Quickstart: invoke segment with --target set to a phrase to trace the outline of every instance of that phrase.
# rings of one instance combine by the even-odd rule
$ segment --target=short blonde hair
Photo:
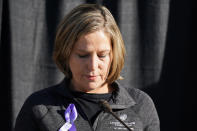
[[[76,7],[68,13],[58,27],[58,28],[55,41],[55,45],[53,54],[53,58],[59,69],[64,73],[67,78],[71,78],[72,74],[69,67],[69,59],[74,46],[74,45],[80,37],[81,36],[88,33],[100,30],[102,29],[110,35],[112,47],[112,55],[113,57],[110,70],[106,81],[110,84],[112,83],[119,78],[120,78],[120,73],[124,65],[125,53],[125,49],[123,40],[119,29],[112,15],[109,10],[105,7],[100,5],[94,4],[83,4]]]

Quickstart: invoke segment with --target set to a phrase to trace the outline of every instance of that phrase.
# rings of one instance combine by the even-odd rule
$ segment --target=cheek
[[[76,60],[78,59],[73,56],[72,55],[69,62],[69,66],[71,71],[74,76],[79,75],[81,71],[82,64],[80,60]]]
[[[111,61],[112,60],[108,59],[102,63],[102,71],[104,75],[108,75],[111,65]]]

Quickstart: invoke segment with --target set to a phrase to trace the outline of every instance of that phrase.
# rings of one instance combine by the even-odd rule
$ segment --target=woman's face
[[[69,62],[69,66],[72,73],[72,77],[71,82],[72,85],[75,90],[90,93],[105,93],[109,92],[109,88],[107,83],[105,83],[106,79],[108,75],[111,64],[112,58],[112,50],[110,36],[102,30],[100,30],[95,32],[84,35],[81,36],[76,43],[70,56]]]

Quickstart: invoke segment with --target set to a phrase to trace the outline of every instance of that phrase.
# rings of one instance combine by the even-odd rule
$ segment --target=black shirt
[[[98,104],[101,99],[108,101],[109,101],[112,95],[112,93],[98,94],[88,93],[75,91],[71,91],[73,96],[75,97],[75,99],[78,103],[80,107],[84,112],[84,113],[89,121],[93,125],[94,122],[97,116],[101,111],[101,108],[99,104]]]

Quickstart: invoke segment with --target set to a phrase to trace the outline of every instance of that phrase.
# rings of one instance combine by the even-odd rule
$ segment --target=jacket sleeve
[[[135,107],[135,112],[140,115],[141,120],[143,123],[143,131],[160,131],[160,123],[158,115],[154,104],[153,101],[149,95],[142,91],[138,89],[136,89],[131,92],[131,93],[137,104]]]
[[[31,103],[29,99],[27,100],[26,101],[22,107],[17,117],[14,129],[14,131],[39,131],[38,127],[33,116]]]
[[[147,124],[145,128],[145,131],[160,131],[160,124],[158,115],[155,107],[153,103],[152,104],[152,110],[148,117],[147,118]]]
[[[153,100],[151,99],[149,95],[143,92],[141,92],[142,97],[141,102],[142,105],[141,110],[141,114],[143,115],[144,127],[144,131],[160,131],[160,123],[156,108],[155,107]]]

